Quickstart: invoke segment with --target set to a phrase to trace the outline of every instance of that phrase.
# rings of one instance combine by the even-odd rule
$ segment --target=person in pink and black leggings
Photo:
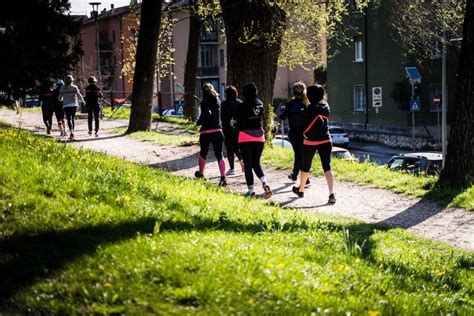
[[[263,103],[257,98],[258,93],[257,86],[253,83],[248,83],[243,88],[243,94],[244,102],[239,106],[236,125],[239,132],[238,140],[239,146],[244,164],[245,177],[248,190],[244,195],[250,197],[255,196],[253,171],[261,182],[266,197],[268,198],[273,194],[268,184],[260,163],[260,159],[264,148],[265,136],[264,137],[263,123],[265,117]]]
[[[195,173],[195,177],[199,178],[203,178],[209,146],[212,143],[215,155],[218,162],[221,179],[220,177],[219,186],[226,186],[227,184],[225,176],[225,162],[223,158],[223,149],[224,137],[222,127],[220,102],[217,93],[211,83],[204,84],[202,89],[203,93],[203,98],[200,105],[201,114],[196,124],[201,126],[199,142],[200,144],[199,169]]]

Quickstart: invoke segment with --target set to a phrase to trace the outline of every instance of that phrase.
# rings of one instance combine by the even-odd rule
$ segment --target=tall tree
[[[286,13],[277,3],[264,0],[249,1],[245,0],[220,0],[225,27],[227,43],[227,60],[228,64],[227,77],[227,82],[235,86],[240,90],[247,82],[254,82],[259,90],[259,95],[263,102],[268,118],[272,117],[271,105],[274,85],[283,36],[286,26]]]
[[[156,64],[157,60],[157,53],[160,28],[162,5],[161,1],[151,0],[143,0],[141,6],[141,12],[139,34],[137,46],[135,69],[132,92],[132,105],[129,125],[127,133],[138,131],[146,131],[150,129],[151,123],[152,103]]]
[[[189,0],[189,7],[190,16],[189,21],[189,31],[187,52],[184,76],[184,88],[185,92],[184,99],[184,105],[183,113],[185,117],[193,121],[195,120],[195,101],[194,97],[196,89],[196,82],[198,62],[199,44],[201,31],[203,24],[201,16],[198,15],[199,0]]]
[[[456,97],[453,119],[449,136],[445,167],[441,173],[440,182],[446,184],[458,187],[465,187],[474,184],[474,1],[467,1],[464,22],[462,37],[462,43],[457,76]]]
[[[7,8],[0,10],[0,90],[23,94],[48,80],[55,78],[62,78],[74,67],[82,53],[80,41],[72,41],[79,36],[80,28],[80,20],[74,18],[67,14],[70,7],[69,1],[59,0],[26,0],[24,1],[10,1]]]

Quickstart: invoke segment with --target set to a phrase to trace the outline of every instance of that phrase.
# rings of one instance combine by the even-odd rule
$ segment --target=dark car
[[[412,173],[417,175],[421,174],[434,176],[439,174],[441,172],[442,164],[442,157],[441,153],[433,152],[421,152],[417,153],[406,153],[394,156],[390,159],[386,165],[390,170],[398,171],[402,171]]]

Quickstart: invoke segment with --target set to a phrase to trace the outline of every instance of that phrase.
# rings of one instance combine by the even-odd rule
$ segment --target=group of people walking
[[[211,83],[206,83],[202,89],[203,97],[200,106],[201,113],[196,125],[201,125],[199,141],[200,145],[199,168],[195,173],[196,178],[203,178],[209,146],[212,144],[219,168],[220,176],[219,186],[227,186],[226,175],[235,175],[235,156],[239,160],[246,182],[248,189],[244,196],[255,196],[254,179],[254,172],[260,181],[265,197],[270,197],[272,192],[261,166],[260,160],[264,148],[265,138],[264,128],[265,113],[263,103],[258,97],[258,89],[254,83],[248,83],[243,88],[243,101],[239,100],[237,89],[233,86],[228,86],[225,90],[225,100],[220,104],[218,95]],[[295,186],[291,189],[299,198],[304,197],[305,187],[310,183],[309,174],[314,156],[318,151],[328,185],[329,193],[328,203],[332,204],[336,202],[333,190],[334,178],[331,168],[331,154],[332,146],[328,128],[329,106],[324,99],[324,88],[319,85],[311,85],[307,90],[304,83],[298,82],[293,85],[293,98],[288,102],[280,115],[281,119],[289,119],[289,136],[294,152],[294,166],[289,178],[295,182],[300,175],[300,186]],[[223,147],[224,143],[227,150],[229,168],[227,172],[223,155]]]
[[[63,80],[56,80],[54,90],[52,82],[46,85],[39,97],[39,102],[41,106],[43,121],[46,127],[47,134],[51,133],[53,122],[53,113],[56,118],[61,137],[67,136],[65,121],[69,130],[70,139],[74,140],[75,117],[78,106],[85,104],[88,112],[88,125],[89,135],[92,135],[92,122],[94,118],[95,124],[95,136],[98,136],[99,126],[100,102],[102,95],[98,87],[96,78],[92,76],[87,79],[89,84],[86,88],[85,98],[80,92],[79,88],[75,85],[73,76],[69,75]]]

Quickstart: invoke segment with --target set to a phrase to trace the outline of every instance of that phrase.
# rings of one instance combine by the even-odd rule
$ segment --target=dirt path
[[[397,194],[387,190],[370,188],[347,182],[336,182],[335,189],[337,200],[336,205],[327,205],[327,188],[323,178],[312,178],[312,185],[305,193],[305,198],[299,199],[291,192],[292,182],[287,178],[288,172],[265,167],[264,170],[274,193],[271,200],[285,207],[297,208],[306,211],[314,211],[355,217],[370,223],[381,223],[404,228],[418,235],[437,240],[443,241],[458,247],[474,250],[474,212],[453,208],[445,208],[424,199],[413,198]],[[126,120],[101,121],[101,132],[98,138],[87,135],[87,120],[77,120],[75,146],[100,151],[135,162],[168,169],[177,174],[192,177],[197,166],[199,146],[179,147],[163,146],[139,141],[129,137],[112,133],[110,130],[127,124]],[[0,109],[0,120],[44,135],[40,112],[23,112],[20,119],[13,111]],[[240,171],[234,176],[228,177],[228,187],[230,191],[241,193],[246,192],[245,179]],[[217,164],[211,153],[205,171],[206,178],[217,184],[219,176]],[[165,130],[168,134],[173,133],[173,125],[166,123],[158,123],[158,130]],[[57,130],[53,130],[53,136],[59,139]],[[257,188],[257,194],[264,192],[261,188]]]

